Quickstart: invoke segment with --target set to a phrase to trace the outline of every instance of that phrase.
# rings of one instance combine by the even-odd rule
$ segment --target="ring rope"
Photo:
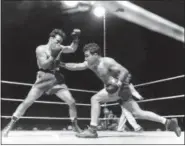
[[[147,102],[161,100],[165,100],[169,99],[180,98],[185,97],[185,95],[175,95],[177,96],[172,96],[157,98],[148,99],[137,101],[138,103]],[[114,103],[110,104],[105,105],[107,106],[120,105],[118,104],[120,103]],[[102,106],[104,106],[103,104]]]
[[[154,81],[144,83],[140,84],[134,85],[134,87],[139,87],[148,85],[162,82],[176,79],[183,78],[185,77],[185,75],[181,75],[177,76],[164,79],[162,79]]]
[[[66,117],[36,117],[28,116],[19,117],[22,119],[32,119],[47,120],[70,120],[70,118]],[[166,116],[161,116],[163,117],[170,118],[179,117],[180,118],[185,117],[185,115],[170,115]],[[116,119],[120,119],[118,118],[98,118],[101,120],[107,120]],[[11,116],[3,116],[2,114],[1,118],[9,119],[13,117]],[[78,120],[91,120],[91,118],[78,118]]]
[[[185,97],[185,95],[175,95],[177,96],[172,96],[157,98],[149,99],[138,101],[137,102],[139,103],[152,101],[163,100],[169,99],[180,98]],[[35,101],[35,103],[51,104],[53,104],[65,105],[68,103],[62,102],[58,102],[44,101]],[[24,101],[24,99],[20,99],[6,98],[1,98],[1,100],[6,101],[15,101],[19,102]],[[103,107],[106,106],[119,105],[119,103],[111,103],[113,104],[109,104],[103,105],[105,104],[100,105]],[[76,105],[87,106],[91,106],[91,104],[88,104],[76,103]]]
[[[158,83],[162,82],[176,79],[183,78],[185,77],[185,75],[178,75],[180,76],[170,77],[171,78],[162,79],[154,81],[144,83],[140,84],[134,85],[134,87],[139,87],[152,84],[157,83]],[[8,84],[23,85],[27,86],[31,86],[34,84],[20,82],[7,81],[3,80],[0,82]],[[87,92],[92,93],[96,93],[99,91],[85,90],[79,89],[70,88],[68,89],[72,91]]]
[[[149,99],[138,101],[137,102],[139,103],[151,101],[164,100],[169,99],[180,98],[185,97],[185,95],[176,95],[174,96],[165,97],[157,98]]]
[[[33,101],[36,103],[50,104],[54,104],[57,105],[55,104],[61,105],[65,105],[68,103],[62,102],[58,102],[44,101]],[[6,101],[10,101],[21,102],[25,100],[23,99],[19,99],[5,98],[1,98],[1,100]],[[76,105],[86,106],[90,106],[90,104],[88,104],[76,103]]]
[[[28,86],[32,86],[33,84],[20,82],[7,81],[3,80],[0,82],[8,84],[21,85]],[[74,91],[84,92],[93,93],[97,93],[97,91],[89,90],[76,89],[72,88],[68,88],[69,90]]]

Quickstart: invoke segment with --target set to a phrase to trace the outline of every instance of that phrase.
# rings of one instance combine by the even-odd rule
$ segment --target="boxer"
[[[102,57],[100,52],[101,48],[95,43],[90,43],[85,45],[83,49],[85,57],[85,61],[81,63],[61,63],[60,66],[72,71],[89,69],[93,71],[97,76],[106,86],[91,98],[91,120],[90,125],[88,129],[80,133],[75,134],[77,137],[88,138],[94,138],[98,137],[97,131],[98,119],[100,115],[100,108],[101,108],[100,104],[103,103],[111,102],[116,101],[120,99],[123,101],[123,105],[125,109],[126,109],[133,114],[135,118],[148,120],[158,122],[166,126],[166,128],[170,130],[175,132],[177,136],[181,136],[181,130],[179,126],[178,125],[177,119],[167,119],[159,115],[154,113],[155,112],[146,111],[140,108],[137,102],[133,99],[132,94],[132,90],[134,90],[130,88],[131,80],[131,75],[129,71],[124,67],[112,58],[108,57]]]

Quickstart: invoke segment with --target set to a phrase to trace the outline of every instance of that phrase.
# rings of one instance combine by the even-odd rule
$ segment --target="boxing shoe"
[[[81,128],[77,125],[72,125],[72,127],[73,131],[78,133],[82,132]]]
[[[180,137],[181,135],[181,129],[178,125],[178,122],[176,118],[172,118],[174,119],[167,119],[166,124],[165,125],[167,130],[172,131],[174,131],[177,136]]]
[[[138,132],[143,132],[145,130],[141,127],[138,128],[133,131]]]
[[[2,137],[8,137],[8,135],[9,131],[5,129],[2,131]]]
[[[97,138],[98,136],[97,132],[94,128],[90,127],[87,127],[89,128],[80,133],[77,133],[76,136],[80,138]]]
[[[12,128],[12,124],[10,122],[7,126],[7,128],[6,126],[2,132],[2,136],[4,137],[8,137],[9,132]]]
[[[78,132],[78,133],[82,132],[81,128],[79,127],[77,123],[77,119],[74,119],[72,122],[72,128],[74,132]]]
[[[5,137],[7,137],[9,133],[9,132],[13,127],[17,121],[19,119],[17,117],[13,116],[11,120],[8,124],[4,129],[2,132],[2,136]]]

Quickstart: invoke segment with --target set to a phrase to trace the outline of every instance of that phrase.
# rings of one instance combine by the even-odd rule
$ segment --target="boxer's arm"
[[[81,30],[79,29],[74,29],[72,33],[71,34],[72,38],[73,36],[73,40],[71,44],[72,45],[66,46],[64,46],[63,51],[63,53],[72,53],[76,51],[78,47],[79,43],[79,37],[81,33]]]
[[[83,70],[87,69],[88,67],[88,65],[86,61],[82,63],[61,63],[60,66],[72,71]]]
[[[43,47],[37,47],[36,52],[36,54],[37,60],[41,68],[46,69],[48,69],[52,64],[54,59],[51,55],[48,59],[47,57],[42,48]]]
[[[144,99],[134,87],[133,84],[130,84],[129,87],[133,96],[139,100],[143,100]]]
[[[73,40],[71,44],[69,46],[65,46],[61,45],[62,51],[64,53],[74,53],[77,49],[79,44],[79,40],[77,39],[78,40]]]

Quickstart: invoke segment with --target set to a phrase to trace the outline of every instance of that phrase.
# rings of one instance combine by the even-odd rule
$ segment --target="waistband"
[[[50,73],[55,74],[56,70],[43,69],[42,68],[38,70],[46,73]]]

